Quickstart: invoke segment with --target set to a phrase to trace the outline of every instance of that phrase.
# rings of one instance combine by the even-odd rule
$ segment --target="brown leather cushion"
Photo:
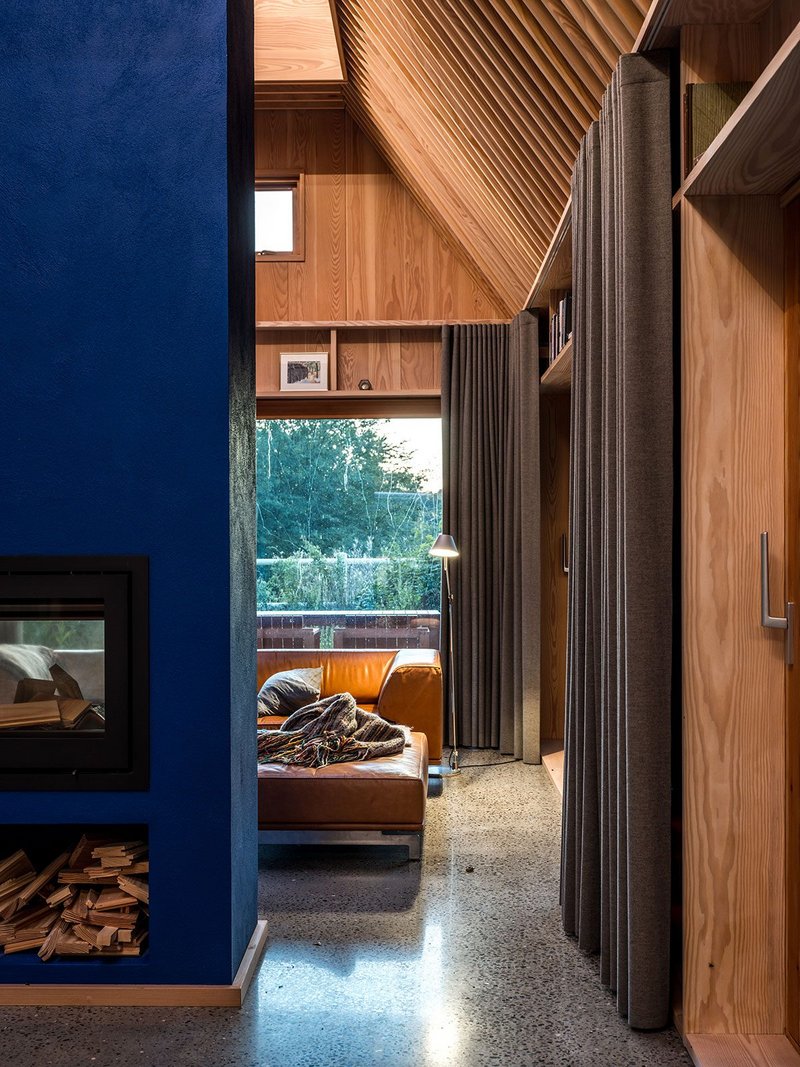
[[[427,792],[428,750],[425,734],[411,733],[411,744],[400,754],[383,759],[339,764],[317,769],[272,764],[258,765],[258,816],[260,829],[382,829],[419,830],[423,827]]]
[[[266,678],[275,673],[300,667],[323,666],[322,697],[344,692],[350,692],[360,706],[364,706],[363,702],[376,703],[386,675],[396,655],[395,650],[379,651],[371,650],[366,653],[362,651],[298,649],[268,650],[258,649],[258,683],[259,689]]]

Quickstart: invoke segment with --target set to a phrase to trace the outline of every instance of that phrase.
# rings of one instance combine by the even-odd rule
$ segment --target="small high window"
[[[276,261],[301,260],[305,259],[304,240],[304,218],[303,175],[283,175],[263,174],[256,176],[255,207],[255,248],[257,261]]]

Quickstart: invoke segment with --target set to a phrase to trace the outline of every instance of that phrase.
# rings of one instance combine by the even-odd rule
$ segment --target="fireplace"
[[[148,561],[145,557],[0,557],[0,789],[122,790],[147,788],[149,771],[148,592]]]

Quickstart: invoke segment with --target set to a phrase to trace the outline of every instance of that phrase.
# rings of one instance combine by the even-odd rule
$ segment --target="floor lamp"
[[[428,553],[432,556],[441,559],[448,610],[448,663],[449,697],[451,720],[451,740],[452,746],[449,760],[450,774],[455,775],[461,772],[457,742],[457,729],[454,672],[455,668],[453,618],[453,596],[451,588],[448,563],[450,559],[458,558],[459,554],[454,538],[450,534],[440,533]]]

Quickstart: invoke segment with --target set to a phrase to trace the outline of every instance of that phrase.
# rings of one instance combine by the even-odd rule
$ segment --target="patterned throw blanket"
[[[258,735],[258,762],[290,764],[308,767],[322,767],[329,764],[386,757],[401,752],[405,744],[406,732],[402,727],[394,725],[377,715],[358,708],[352,694],[341,693],[302,708],[290,715],[278,730],[259,730]]]

